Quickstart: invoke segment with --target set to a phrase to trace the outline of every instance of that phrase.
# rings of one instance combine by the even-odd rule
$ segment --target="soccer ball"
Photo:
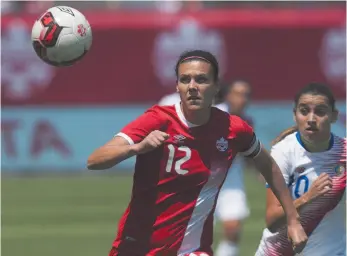
[[[45,62],[54,66],[70,66],[83,58],[90,48],[92,43],[92,34],[91,27],[84,15],[74,8],[63,6],[56,6],[49,9],[35,21],[32,30],[32,41],[33,47],[37,55]]]

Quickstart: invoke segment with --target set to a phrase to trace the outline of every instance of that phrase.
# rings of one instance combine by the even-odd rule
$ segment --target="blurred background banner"
[[[27,108],[4,108],[2,114],[2,171],[24,171],[67,172],[73,172],[85,169],[87,158],[93,150],[112,138],[121,128],[144,112],[151,105],[143,105],[139,106],[96,107],[80,108],[54,108],[50,107],[42,108],[33,107]],[[272,140],[283,130],[293,125],[291,110],[293,106],[292,102],[254,103],[247,111],[253,118],[256,132],[265,147],[269,148]],[[339,102],[336,107],[342,111],[341,118],[333,128],[335,133],[341,136],[345,136],[346,127],[343,119],[346,107],[345,102]],[[117,169],[131,171],[136,159],[132,158],[117,165]]]
[[[47,105],[62,106],[154,103],[165,94],[173,92],[175,85],[174,65],[180,53],[188,49],[197,48],[209,50],[217,56],[221,65],[221,74],[224,79],[247,78],[254,86],[254,99],[259,101],[270,100],[291,100],[298,89],[312,80],[329,83],[338,99],[345,99],[346,42],[345,23],[345,8],[312,10],[308,9],[277,9],[201,10],[193,12],[183,12],[171,14],[152,11],[139,11],[135,12],[123,11],[112,12],[108,10],[100,11],[84,11],[92,26],[94,39],[92,48],[84,60],[71,68],[54,68],[46,65],[36,56],[30,44],[31,25],[40,14],[3,14],[1,27],[2,53],[2,106]]]

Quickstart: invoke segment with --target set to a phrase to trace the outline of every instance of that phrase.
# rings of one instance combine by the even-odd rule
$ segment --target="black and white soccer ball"
[[[35,52],[42,60],[51,65],[56,66],[70,66],[82,59],[89,50],[92,44],[92,33],[90,24],[82,13],[73,8],[65,6],[56,6],[49,9],[35,21],[32,30],[32,41]]]

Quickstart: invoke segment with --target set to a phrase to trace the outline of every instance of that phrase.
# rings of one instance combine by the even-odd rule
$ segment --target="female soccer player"
[[[226,177],[222,187],[219,193],[215,211],[215,217],[221,222],[223,229],[223,238],[217,247],[215,252],[215,256],[235,256],[239,254],[239,242],[243,222],[249,214],[244,186],[244,178],[243,174],[245,163],[244,159],[241,157],[236,157],[233,161],[232,165]],[[251,92],[251,86],[246,80],[236,80],[228,84],[220,84],[221,87],[215,100],[215,107],[220,109],[230,114],[236,115],[240,117],[252,126],[252,122],[251,118],[245,115],[245,109],[249,103]],[[159,101],[158,105],[163,106],[173,105],[180,102],[180,94],[176,92],[165,96]]]
[[[336,121],[338,114],[335,104],[335,99],[329,88],[322,84],[312,83],[303,88],[295,97],[294,118],[296,123],[296,127],[291,128],[281,134],[274,142],[271,154],[280,168],[294,200],[294,204],[299,211],[302,225],[309,236],[308,243],[303,251],[303,255],[328,256],[346,255],[346,207],[344,198],[346,182],[346,140],[331,133],[331,124]],[[284,213],[282,208],[272,191],[267,189],[267,200],[266,223],[268,228],[264,230],[263,237],[255,256],[290,256],[294,255],[291,245],[286,238],[283,217]]]
[[[110,141],[92,153],[88,160],[88,169],[107,169],[132,156],[137,155],[131,201],[119,224],[118,233],[109,256],[182,255],[212,255],[213,215],[218,194],[234,157],[239,153],[254,160],[255,164],[262,173],[285,209],[288,227],[288,234],[297,250],[301,251],[306,243],[307,237],[298,219],[298,214],[292,202],[290,195],[278,166],[273,161],[270,155],[262,148],[251,127],[239,117],[230,115],[216,108],[211,107],[213,99],[218,91],[218,62],[210,52],[196,50],[183,53],[176,64],[177,88],[181,98],[181,103],[171,106],[154,106],[134,121],[127,125]]]

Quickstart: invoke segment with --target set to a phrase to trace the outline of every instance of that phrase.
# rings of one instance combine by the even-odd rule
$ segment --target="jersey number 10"
[[[308,191],[309,185],[309,180],[307,176],[305,175],[301,175],[303,176],[299,176],[296,182],[296,184],[294,190],[294,194],[296,198],[298,198],[302,196],[302,195]]]
[[[174,162],[174,158],[176,150],[174,146],[172,144],[168,144],[167,146],[169,151],[169,154],[166,166],[166,172],[171,172],[173,165],[174,167],[174,169],[178,174],[183,175],[189,172],[187,171],[189,170],[185,170],[180,167],[191,158],[191,149],[185,146],[178,147],[177,150],[185,153],[185,156],[178,160]]]

